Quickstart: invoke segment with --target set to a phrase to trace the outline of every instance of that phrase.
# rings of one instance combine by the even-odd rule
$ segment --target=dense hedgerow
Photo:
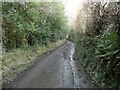
[[[64,9],[63,5],[59,2],[13,2],[3,2],[2,5],[2,13],[3,19],[2,24],[3,34],[2,32],[3,40],[3,48],[7,50],[9,50],[13,48],[23,47],[32,46],[36,44],[46,44],[47,46],[47,43],[56,41],[60,39],[64,39],[67,33],[66,24],[66,18],[64,15]]]
[[[119,88],[120,90],[120,78],[119,80],[120,72],[120,2],[108,3],[102,4],[104,3],[97,2],[95,3],[87,3],[84,5],[88,7],[84,9],[90,8],[87,10],[87,14],[89,10],[91,10],[90,17],[89,19],[89,17],[85,20],[89,21],[85,24],[86,28],[84,29],[85,31],[86,32],[82,33],[76,27],[77,31],[72,30],[69,39],[75,42],[76,48],[77,56],[81,62],[86,71],[91,78],[91,79],[96,86],[99,87]],[[80,17],[83,18],[85,17]],[[83,29],[82,27],[81,30]],[[80,14],[79,16],[81,16]],[[91,19],[92,17],[92,21]],[[80,28],[79,26],[78,28]]]

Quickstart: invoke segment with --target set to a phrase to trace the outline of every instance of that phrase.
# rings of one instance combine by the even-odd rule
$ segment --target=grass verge
[[[2,84],[7,83],[8,83],[14,79],[18,73],[19,73],[24,70],[30,65],[34,62],[35,58],[39,55],[41,55],[61,45],[65,42],[60,40],[59,41],[48,44],[47,46],[43,45],[37,46],[26,48],[21,49],[21,48],[11,50],[10,52],[3,52],[2,55],[3,56],[2,61]]]

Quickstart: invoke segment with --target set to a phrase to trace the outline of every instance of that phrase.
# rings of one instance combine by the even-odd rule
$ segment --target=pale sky
[[[68,18],[70,23],[71,21],[72,23],[72,19],[73,21],[75,17],[76,16],[78,7],[81,8],[84,1],[85,0],[62,0],[63,3],[64,1],[65,7],[65,14]]]

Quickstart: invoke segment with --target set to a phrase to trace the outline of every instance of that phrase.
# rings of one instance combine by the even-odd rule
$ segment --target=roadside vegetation
[[[119,79],[120,73],[120,1],[118,2],[85,2],[82,9],[78,9],[76,18],[71,26],[71,30],[68,30],[67,20],[64,14],[64,7],[61,2],[6,2],[2,2],[2,58],[2,84],[8,83],[13,80],[17,74],[24,70],[33,63],[36,57],[45,53],[59,46],[64,43],[69,33],[69,40],[73,41],[75,45],[77,57],[86,72],[89,76],[92,81],[97,87],[108,88],[116,88],[120,89],[120,77]]]
[[[34,60],[37,56],[48,52],[48,51],[53,49],[64,43],[67,33],[68,32],[66,22],[66,18],[64,15],[64,8],[61,2],[56,2],[11,2],[3,2],[2,5],[2,18],[3,16],[2,27],[3,47],[2,54],[3,58],[2,59],[2,83],[8,83],[20,72],[26,69],[27,66],[33,63]]]
[[[120,48],[120,2],[108,2],[104,3],[96,2],[86,2],[85,4],[84,2],[84,6],[83,10],[79,10],[74,23],[75,23],[71,31],[69,38],[71,40],[75,43],[78,60],[80,60],[86,72],[90,77],[90,78],[94,84],[98,87],[101,87],[106,88],[104,87],[111,88],[118,88],[120,89]],[[81,14],[85,13],[84,14],[84,15]]]
[[[44,55],[42,54],[49,53],[47,52],[56,48],[64,43],[64,41],[60,41],[62,40],[59,41],[50,43],[47,46],[43,45],[39,45],[26,48],[22,48],[22,49],[20,48],[14,49],[9,52],[3,52],[2,56],[3,55],[2,69],[3,77],[2,75],[3,81],[2,81],[3,83],[7,82],[11,82],[16,76],[18,74],[22,71],[26,69],[28,67],[34,63],[39,55]]]

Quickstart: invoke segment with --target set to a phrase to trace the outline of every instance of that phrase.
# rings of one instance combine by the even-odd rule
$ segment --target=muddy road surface
[[[35,66],[33,67],[29,70],[24,73],[21,77],[22,78],[16,79],[16,81],[11,82],[11,84],[7,87],[12,88],[88,88],[92,87],[91,83],[87,81],[87,79],[83,76],[78,76],[83,74],[78,73],[78,70],[76,66],[75,60],[73,60],[73,55],[75,50],[74,48],[74,44],[72,42],[68,41],[66,43],[57,49],[53,52],[48,55],[44,56],[43,58],[39,58]]]

